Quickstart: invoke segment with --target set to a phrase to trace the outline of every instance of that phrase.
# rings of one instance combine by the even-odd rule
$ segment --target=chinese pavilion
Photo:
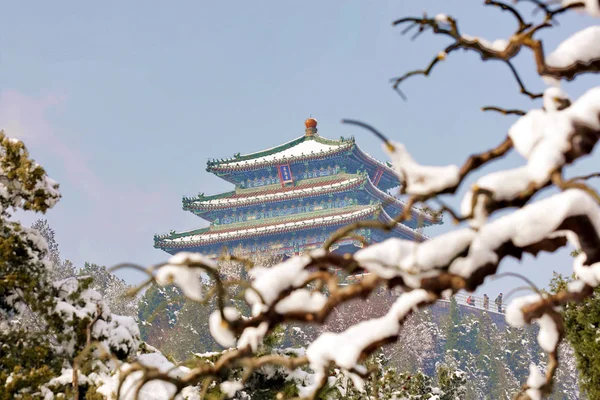
[[[387,223],[407,206],[388,192],[401,184],[388,163],[382,163],[361,150],[353,138],[327,139],[317,134],[317,121],[311,118],[305,121],[305,135],[277,147],[246,155],[234,154],[232,159],[208,161],[207,170],[235,185],[235,190],[207,197],[202,193],[195,197],[183,197],[183,208],[210,222],[210,227],[184,232],[175,232],[154,236],[154,247],[172,254],[182,251],[195,251],[214,257],[225,249],[238,249],[242,252],[266,252],[291,256],[322,246],[331,233],[340,227],[359,220],[374,219]],[[413,207],[411,219],[397,225],[391,232],[363,229],[356,232],[370,243],[377,242],[391,236],[423,241],[425,237],[420,231],[420,227],[441,223],[440,218]],[[363,246],[360,240],[348,238],[337,243],[334,250],[352,252]]]

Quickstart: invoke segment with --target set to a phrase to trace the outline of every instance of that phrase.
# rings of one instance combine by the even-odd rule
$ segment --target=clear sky
[[[85,260],[109,266],[126,260],[147,265],[167,259],[167,254],[153,248],[153,234],[202,227],[204,221],[181,209],[181,195],[212,194],[232,189],[230,184],[205,171],[207,158],[224,158],[270,147],[303,135],[303,120],[310,115],[318,119],[320,135],[333,138],[355,135],[362,149],[384,160],[378,141],[363,131],[339,124],[341,117],[365,120],[396,140],[404,143],[418,161],[425,164],[461,163],[471,153],[500,144],[514,118],[482,113],[478,109],[484,105],[524,108],[540,105],[521,96],[507,68],[499,62],[482,63],[476,54],[454,53],[428,78],[416,77],[402,86],[409,99],[407,103],[391,90],[389,79],[411,69],[422,68],[449,40],[426,33],[413,42],[390,23],[401,16],[444,13],[456,16],[463,32],[488,39],[507,38],[515,25],[510,15],[482,5],[483,1],[314,1],[292,2],[275,1],[225,2],[131,0],[126,2],[3,2],[0,35],[0,125],[9,135],[23,139],[33,155],[61,185],[62,201],[46,215],[56,232],[62,255],[82,267]],[[545,286],[553,270],[568,272],[571,261],[565,250],[557,256],[527,257],[521,265],[513,261],[503,262],[501,270],[517,270]],[[552,49],[566,36],[594,22],[578,14],[560,18],[560,28],[545,32],[546,47]],[[522,52],[517,63],[531,91],[544,89],[543,81],[535,75],[529,52]],[[481,291],[491,295],[523,284],[510,278],[487,284]],[[594,75],[564,86],[574,98],[599,80]],[[515,166],[523,161],[513,155],[503,163],[494,163],[487,171],[503,166]],[[453,228],[447,217],[445,225],[427,230],[431,236]],[[36,217],[20,215],[29,224]],[[133,272],[120,275],[135,281]],[[577,165],[569,173],[582,171]],[[593,165],[593,157],[583,164]]]

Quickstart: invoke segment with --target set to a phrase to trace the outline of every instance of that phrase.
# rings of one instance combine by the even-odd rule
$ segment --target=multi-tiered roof
[[[234,184],[236,188],[229,192],[209,196],[183,197],[183,208],[210,222],[210,227],[190,231],[154,236],[155,247],[172,254],[182,251],[197,251],[216,257],[224,248],[255,252],[261,251],[291,255],[321,246],[330,234],[339,227],[359,220],[372,219],[388,222],[407,206],[388,192],[400,184],[390,165],[379,161],[362,151],[356,144],[354,138],[333,140],[319,136],[316,128],[317,122],[312,118],[306,121],[305,135],[282,145],[260,152],[244,155],[236,154],[230,159],[208,161],[207,170]],[[421,227],[441,222],[438,218],[420,210],[412,209],[412,219],[396,226],[391,233],[361,229],[358,233],[369,242],[380,241],[387,235],[420,240],[426,238],[418,231]],[[348,238],[337,244],[345,247],[346,252],[363,245],[357,238]]]

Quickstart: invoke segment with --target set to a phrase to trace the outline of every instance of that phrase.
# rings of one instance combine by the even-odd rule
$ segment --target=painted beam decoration
[[[264,151],[243,155],[236,153],[232,159],[209,161],[207,170],[236,185],[233,191],[219,194],[183,197],[183,209],[210,222],[210,227],[184,232],[172,232],[154,237],[154,247],[172,254],[182,251],[196,251],[212,257],[222,254],[223,249],[245,253],[266,252],[290,256],[322,246],[332,232],[347,224],[360,220],[375,219],[385,222],[391,221],[392,217],[405,210],[406,204],[392,195],[401,183],[388,166],[365,153],[357,146],[353,138],[334,140],[322,137],[318,134],[316,120],[310,118],[305,123],[305,134],[291,141]],[[390,236],[420,241],[427,240],[419,228],[442,222],[439,217],[418,209],[412,209],[413,218],[400,224],[389,233],[364,229],[357,232],[367,243],[379,242]],[[363,246],[363,241],[349,238],[337,243],[339,252],[353,252]]]

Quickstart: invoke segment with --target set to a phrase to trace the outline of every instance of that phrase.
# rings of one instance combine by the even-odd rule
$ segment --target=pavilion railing
[[[458,293],[453,296],[459,305],[464,305],[472,307],[477,309],[484,310],[492,312],[500,313],[504,313],[506,307],[504,303],[499,307],[494,302],[495,298],[494,296],[489,298],[489,305],[486,309],[484,306],[484,298],[482,297],[466,294],[468,293]],[[474,305],[470,305],[466,302],[470,295],[474,301]],[[450,298],[445,298],[438,301],[446,302],[450,302]]]

